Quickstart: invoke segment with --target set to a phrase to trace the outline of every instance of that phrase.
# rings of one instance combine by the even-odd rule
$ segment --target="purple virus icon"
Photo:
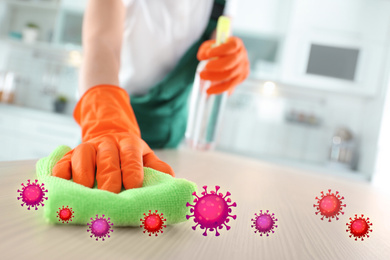
[[[259,232],[261,237],[265,233],[268,237],[270,232],[274,233],[274,228],[277,228],[276,221],[279,221],[275,218],[274,213],[270,214],[268,209],[264,214],[262,210],[261,209],[259,214],[258,216],[256,212],[255,214],[255,218],[250,220],[253,221],[253,225],[251,225],[252,229],[254,226],[255,230],[254,233],[255,233]]]
[[[90,235],[91,239],[93,236],[96,237],[96,242],[100,238],[102,238],[102,242],[107,235],[108,239],[110,237],[109,233],[114,231],[113,230],[113,229],[110,230],[111,227],[112,229],[113,223],[109,222],[110,218],[107,219],[103,217],[106,215],[102,215],[100,219],[97,214],[95,219],[91,218],[91,223],[88,223],[88,228],[87,232],[91,232],[91,237]]]
[[[217,193],[220,188],[219,186],[216,186],[216,191],[210,191],[210,193],[207,193],[207,186],[203,186],[204,192],[200,193],[204,196],[198,197],[195,191],[192,195],[197,196],[194,200],[195,205],[192,205],[187,202],[186,206],[188,207],[191,206],[190,212],[195,214],[191,215],[186,215],[186,218],[194,217],[194,222],[198,224],[192,227],[194,231],[199,224],[201,229],[205,229],[204,236],[207,236],[207,230],[216,231],[216,236],[221,235],[216,228],[222,229],[224,224],[229,231],[230,227],[225,224],[229,222],[229,217],[236,219],[236,215],[229,215],[232,211],[231,207],[237,207],[235,202],[229,205],[228,205],[231,201],[231,199],[226,197],[232,194],[228,191],[224,197],[222,193]]]
[[[25,186],[22,182],[22,190],[17,189],[17,192],[20,192],[20,197],[16,198],[19,200],[22,199],[23,203],[20,205],[23,206],[25,205],[28,206],[28,210],[30,210],[30,207],[35,207],[35,211],[39,205],[44,206],[43,201],[48,199],[49,198],[45,197],[45,192],[49,192],[43,186],[45,185],[43,184],[37,184],[38,180],[37,179],[36,181],[31,183],[29,179],[27,185]]]

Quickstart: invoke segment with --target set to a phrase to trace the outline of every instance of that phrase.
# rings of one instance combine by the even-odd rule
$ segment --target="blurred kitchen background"
[[[383,113],[390,110],[389,83],[390,63],[390,0],[238,0],[236,17],[233,21],[233,34],[241,37],[247,47],[251,63],[251,75],[229,98],[223,121],[223,130],[220,134],[217,149],[289,166],[314,170],[327,174],[354,175],[358,178],[383,180],[389,175],[386,161],[390,143],[390,113]],[[59,144],[64,144],[74,147],[78,144],[81,132],[71,116],[77,100],[76,93],[79,68],[82,56],[81,37],[81,27],[86,0],[1,0],[0,7],[0,161],[39,158],[45,156]]]

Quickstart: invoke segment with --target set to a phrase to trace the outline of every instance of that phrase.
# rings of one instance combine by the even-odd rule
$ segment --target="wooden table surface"
[[[219,152],[197,152],[182,148],[178,150],[157,151],[158,156],[173,167],[178,178],[186,178],[198,184],[198,195],[204,185],[212,189],[219,184],[222,193],[231,192],[231,199],[237,203],[237,207],[232,209],[238,219],[230,221],[231,230],[222,229],[220,237],[215,237],[211,231],[206,238],[198,227],[195,232],[191,228],[195,223],[191,220],[180,224],[169,226],[158,237],[150,237],[142,232],[142,228],[116,228],[108,240],[98,242],[90,238],[86,226],[68,225],[49,225],[44,222],[42,215],[42,209],[29,211],[17,200],[17,189],[30,178],[34,179],[36,160],[7,162],[0,162],[0,204],[1,208],[0,221],[0,259],[214,259],[355,259],[390,259],[390,197],[373,188],[369,183],[352,178],[327,175],[274,165],[252,159]],[[340,220],[330,222],[320,220],[313,207],[317,195],[328,189],[337,190],[345,199],[346,207]],[[345,225],[354,214],[366,214],[373,224],[373,231],[368,239],[356,241],[348,236]],[[260,237],[251,226],[251,219],[260,209],[273,211],[278,219],[276,232],[268,237]]]

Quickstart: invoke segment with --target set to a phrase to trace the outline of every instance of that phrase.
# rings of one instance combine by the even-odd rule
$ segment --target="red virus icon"
[[[250,220],[253,221],[253,225],[251,225],[252,228],[255,227],[255,229],[254,233],[259,232],[261,237],[265,233],[268,237],[270,232],[274,233],[274,228],[275,228],[279,227],[274,223],[279,220],[277,220],[274,215],[274,213],[270,214],[269,215],[269,210],[263,213],[261,209],[259,214],[258,216],[255,212],[255,218]]]
[[[45,192],[49,192],[43,186],[45,185],[43,184],[37,184],[38,180],[34,180],[36,181],[31,184],[29,179],[27,185],[25,186],[22,182],[22,190],[17,189],[17,192],[20,192],[20,197],[16,198],[19,200],[22,199],[23,203],[20,205],[23,206],[26,204],[27,207],[28,205],[28,210],[30,210],[30,207],[35,207],[35,211],[39,205],[44,206],[43,201],[48,199],[47,197],[43,197],[45,196]]]
[[[350,218],[350,222],[346,224],[348,227],[347,232],[351,233],[350,237],[354,236],[356,242],[359,237],[363,242],[363,238],[365,237],[369,237],[368,233],[373,231],[369,228],[374,224],[370,223],[369,218],[365,219],[363,214],[362,213],[361,217],[357,217],[357,214],[355,214],[355,218],[354,219]]]
[[[232,194],[228,191],[224,197],[222,193],[217,193],[220,188],[219,186],[216,186],[216,191],[210,191],[210,193],[207,193],[207,186],[203,186],[204,192],[200,193],[204,196],[198,197],[195,191],[193,195],[197,197],[194,200],[195,205],[192,205],[187,202],[186,207],[191,206],[190,212],[195,214],[191,215],[186,215],[186,218],[194,217],[194,222],[198,224],[192,227],[194,231],[199,224],[201,229],[205,229],[204,236],[207,236],[207,228],[211,231],[216,231],[216,236],[220,235],[217,228],[221,229],[224,227],[221,225],[225,225],[227,230],[231,228],[225,224],[229,222],[228,216],[236,220],[236,215],[229,215],[232,211],[231,207],[236,207],[236,203],[228,205],[231,201],[231,199],[226,197]]]
[[[67,223],[72,220],[74,212],[72,209],[73,208],[68,208],[68,206],[66,206],[66,209],[63,205],[61,210],[61,208],[60,207],[58,212],[57,210],[57,216],[59,221],[62,221],[62,223],[66,222]]]
[[[316,216],[319,212],[323,217],[321,219],[323,221],[324,217],[329,219],[329,222],[331,222],[331,218],[335,218],[336,216],[336,220],[340,219],[337,217],[340,213],[343,214],[345,213],[341,211],[345,206],[346,208],[346,204],[342,204],[342,200],[345,198],[340,196],[338,191],[335,192],[337,193],[331,193],[331,189],[329,189],[327,194],[324,194],[323,190],[321,193],[321,198],[316,197],[317,203],[317,204],[312,205],[317,209]]]
[[[143,233],[149,232],[149,236],[151,236],[151,234],[155,234],[156,237],[160,231],[162,234],[163,232],[162,230],[164,226],[166,229],[166,225],[164,225],[164,221],[166,221],[167,220],[162,217],[163,213],[159,214],[156,213],[158,212],[156,209],[155,213],[151,213],[151,211],[150,209],[148,214],[147,216],[144,212],[144,218],[139,220],[142,221],[142,225],[140,225],[140,227],[144,227],[145,231],[144,229]]]
[[[104,242],[106,235],[109,239],[110,235],[108,234],[113,231],[113,229],[110,230],[111,227],[112,229],[113,223],[109,222],[110,218],[107,219],[103,217],[106,215],[104,215],[100,218],[99,219],[97,214],[95,219],[91,218],[92,222],[87,224],[89,229],[88,228],[87,232],[91,231],[91,239],[94,235],[96,238],[96,242],[100,237]]]

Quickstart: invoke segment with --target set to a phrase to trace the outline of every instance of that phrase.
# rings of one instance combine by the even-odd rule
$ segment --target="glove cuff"
[[[100,135],[108,133],[131,132],[141,136],[139,127],[137,121],[130,103],[130,99],[128,93],[123,89],[118,86],[105,84],[94,86],[86,91],[76,105],[72,116],[81,127],[82,131],[82,138],[83,142]]]

